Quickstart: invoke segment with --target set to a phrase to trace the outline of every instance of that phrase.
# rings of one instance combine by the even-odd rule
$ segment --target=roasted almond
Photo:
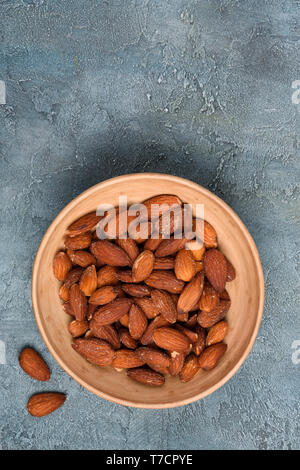
[[[194,328],[196,326],[197,322],[197,314],[193,314],[187,321],[185,325],[188,328]]]
[[[118,369],[127,369],[132,368],[139,367],[145,364],[145,361],[141,360],[138,356],[136,352],[132,350],[123,348],[125,349],[119,349],[115,354],[115,358],[113,362],[112,366]]]
[[[143,335],[140,340],[141,344],[146,345],[153,343],[153,333],[155,329],[164,326],[169,325],[169,323],[160,315],[159,315],[153,319],[149,324],[144,334]]]
[[[185,358],[185,354],[181,352],[173,351],[171,352],[170,353],[170,362],[169,371],[171,376],[177,376],[181,372],[184,362]]]
[[[191,251],[183,248],[177,253],[175,263],[175,272],[177,279],[180,279],[186,282],[188,282],[195,276],[196,272],[196,264]]]
[[[65,285],[68,289],[69,288],[74,284],[79,282],[84,269],[80,267],[75,267],[77,268],[73,268],[68,274],[65,281]]]
[[[72,251],[73,250],[68,250],[68,254],[73,264],[73,265],[77,265],[82,267],[85,268],[89,266],[89,265],[96,264],[96,260],[95,258],[90,252],[82,250]]]
[[[162,241],[162,238],[150,238],[145,242],[144,249],[147,250],[155,251],[158,247]]]
[[[234,280],[236,276],[235,270],[233,266],[229,260],[227,259],[226,258],[227,268],[227,275],[226,282],[230,282]]]
[[[70,303],[70,300],[69,302],[65,302],[63,305],[64,312],[69,315],[75,317],[75,316],[74,312]]]
[[[91,296],[89,300],[89,303],[96,305],[103,305],[107,304],[112,301],[117,297],[118,292],[116,288],[116,286],[103,286],[95,291]]]
[[[151,293],[151,298],[156,308],[161,315],[170,323],[175,323],[177,318],[177,311],[175,305],[171,296],[168,292],[161,290],[153,289]]]
[[[197,342],[198,338],[198,334],[194,331],[190,330],[190,329],[183,326],[179,324],[176,324],[175,328],[189,338],[190,342],[193,343]]]
[[[118,334],[114,327],[111,325],[100,326],[93,320],[91,320],[90,324],[90,328],[92,333],[95,337],[106,341],[115,349],[119,349],[120,347],[120,342]]]
[[[129,312],[129,331],[132,338],[136,340],[140,338],[142,338],[141,337],[145,331],[148,325],[147,318],[144,313],[140,307],[134,304],[132,304],[132,305]]]
[[[64,394],[56,392],[49,392],[45,393],[39,393],[32,396],[29,400],[27,404],[27,409],[31,415],[37,417],[41,417],[47,415],[51,413],[60,407],[64,402],[66,398]]]
[[[92,239],[92,234],[89,232],[88,232],[72,237],[68,236],[65,241],[65,246],[67,249],[74,250],[82,250],[86,249],[90,246]]]
[[[76,352],[77,352],[87,359],[90,362],[96,364],[100,366],[106,366],[111,365],[113,360],[115,356],[115,352],[109,343],[103,340],[96,338],[84,339],[86,338],[78,338],[73,340],[72,346]]]
[[[132,338],[132,337],[127,329],[123,328],[119,331],[119,335],[121,343],[127,348],[132,349],[136,349],[138,344],[136,340]]]
[[[53,272],[55,277],[60,281],[65,281],[68,274],[72,267],[72,264],[68,256],[65,252],[59,251],[61,252],[56,253],[53,263]]]
[[[90,296],[94,293],[97,288],[97,276],[96,269],[94,265],[90,265],[92,266],[87,267],[81,276],[79,286],[81,290],[85,295],[86,296]]]
[[[154,264],[154,268],[152,269],[159,270],[170,270],[174,269],[175,263],[175,259],[170,256],[171,257],[167,257],[159,258],[155,259]]]
[[[201,261],[196,261],[196,271],[197,273],[203,271],[203,262]]]
[[[207,312],[201,311],[198,315],[198,316],[197,320],[200,325],[201,326],[205,328],[209,328],[224,318],[230,307],[230,301],[228,301],[222,300],[214,309],[209,312]]]
[[[206,283],[203,290],[199,303],[199,307],[201,311],[209,312],[210,311],[214,309],[219,303],[219,295],[218,293],[210,284]]]
[[[140,359],[144,360],[149,367],[157,372],[164,374],[164,375],[168,374],[169,370],[168,370],[170,363],[170,359],[167,354],[152,347],[139,347],[136,351]]]
[[[129,326],[129,315],[128,313],[124,315],[119,319],[120,324],[125,327],[128,328]]]
[[[140,254],[135,260],[132,267],[132,272],[133,278],[135,282],[140,282],[146,279],[151,273],[153,269],[154,263],[154,256],[152,251],[148,250],[143,250]]]
[[[160,244],[156,250],[155,252],[155,256],[156,258],[165,257],[176,253],[184,247],[188,239],[184,238],[177,238],[171,237],[168,239],[164,239]]]
[[[106,265],[99,269],[98,273],[97,274],[97,285],[99,288],[104,286],[111,285],[117,285],[119,281],[117,275],[117,267],[110,266]]]
[[[203,226],[204,234],[204,244],[206,248],[216,248],[217,246],[217,235],[215,230],[213,226],[206,221],[204,221],[204,228]]]
[[[100,308],[94,313],[93,319],[97,322],[99,326],[112,324],[120,319],[126,314],[127,314],[132,304],[132,300],[127,298],[119,298]]]
[[[127,375],[132,379],[142,384],[153,386],[160,386],[164,384],[165,383],[165,379],[163,375],[159,373],[149,369],[145,368],[136,368],[127,371]]]
[[[176,208],[176,206],[182,206],[182,202],[178,196],[174,195],[168,195],[162,194],[164,195],[158,195],[148,199],[143,202],[143,204],[146,208],[148,212],[148,218],[157,218],[163,214],[167,212],[172,208]]]
[[[223,320],[212,326],[208,333],[206,340],[206,346],[210,346],[214,344],[222,342],[226,335],[228,330],[228,324],[227,322]]]
[[[28,347],[28,348],[23,349],[20,355],[19,360],[20,365],[23,370],[31,377],[37,380],[44,381],[48,381],[50,378],[50,373],[49,369],[47,365],[40,355],[33,349]]]
[[[168,327],[162,327],[154,330],[153,335],[153,339],[157,346],[170,351],[185,352],[189,351],[190,345],[190,340],[183,334],[175,329]]]
[[[179,293],[183,290],[184,286],[184,282],[176,278],[175,274],[172,271],[156,270],[151,272],[151,274],[145,281],[146,284],[151,287],[168,291],[169,293],[173,293],[175,294]]]
[[[133,240],[130,238],[125,238],[123,239],[117,239],[116,242],[120,248],[122,248],[127,254],[133,263],[139,255],[139,249],[135,240]]]
[[[225,258],[223,254],[219,250],[215,249],[210,249],[205,252],[204,258],[204,268],[205,274],[211,284],[219,294],[225,289],[225,287],[227,276],[227,263]]]
[[[87,321],[85,320],[81,321],[76,320],[69,322],[68,329],[69,331],[74,338],[77,337],[83,336],[88,330],[89,329],[89,325]]]
[[[102,217],[96,215],[96,212],[91,212],[91,213],[84,215],[69,226],[68,231],[69,235],[72,237],[85,233],[93,229],[101,219]]]
[[[204,369],[205,370],[210,370],[214,368],[219,360],[223,355],[227,349],[227,345],[223,343],[219,343],[211,346],[205,349],[201,354],[198,359],[200,368]]]
[[[177,309],[179,313],[186,313],[190,311],[193,307],[199,300],[201,296],[203,290],[204,282],[204,273],[198,273],[185,287],[182,292],[179,298],[177,305]]]
[[[198,325],[195,326],[195,332],[196,332],[198,336],[197,341],[192,344],[192,349],[194,353],[198,356],[200,355],[205,348],[206,344],[206,330],[198,324]]]
[[[69,289],[66,285],[65,283],[61,285],[59,291],[59,295],[60,299],[64,301],[64,302],[68,302],[69,300]]]
[[[121,248],[113,243],[107,240],[100,240],[91,244],[91,251],[96,258],[101,262],[108,265],[113,266],[131,266],[131,261],[129,257],[125,251]]]
[[[141,297],[150,296],[151,292],[150,288],[146,286],[143,284],[132,284],[128,283],[123,285],[122,288],[124,292],[134,297]]]
[[[198,357],[195,354],[191,353],[185,360],[183,367],[179,375],[181,382],[188,382],[193,379],[198,372],[199,372],[200,368],[198,361]]]
[[[78,284],[73,284],[70,289],[70,304],[74,313],[76,320],[81,321],[85,319],[87,315],[87,311],[88,309],[87,304],[87,300],[84,294],[82,293]]]
[[[128,269],[124,269],[126,270],[118,270],[116,273],[117,279],[121,281],[121,282],[128,283],[134,283],[133,275],[132,274],[132,270]]]
[[[136,304],[142,309],[148,319],[152,319],[156,317],[159,313],[158,309],[156,307],[151,298],[145,297],[140,298],[136,297],[132,298]]]
[[[192,240],[186,243],[186,249],[190,250],[194,260],[198,261],[202,261],[205,251],[205,246],[202,241],[194,240]]]

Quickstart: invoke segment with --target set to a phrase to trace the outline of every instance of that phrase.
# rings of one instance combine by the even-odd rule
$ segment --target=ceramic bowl
[[[165,174],[142,173],[122,176],[107,180],[92,187],[73,200],[62,210],[49,227],[39,247],[34,264],[32,283],[32,299],[35,316],[41,334],[50,352],[64,370],[85,388],[103,398],[123,405],[144,408],[168,408],[184,405],[203,398],[221,387],[235,374],[250,352],[257,335],[263,312],[264,294],[264,283],[262,267],[256,246],[246,227],[232,209],[217,196],[197,184],[185,179]],[[232,301],[230,310],[227,316],[230,327],[225,340],[228,346],[227,351],[214,369],[208,372],[201,370],[194,379],[187,383],[181,383],[178,378],[168,377],[163,387],[148,387],[135,382],[126,376],[125,372],[119,372],[110,367],[99,367],[89,363],[71,348],[71,337],[67,328],[70,317],[64,313],[58,294],[59,282],[54,278],[52,266],[55,253],[64,247],[64,237],[68,226],[81,216],[97,208],[98,204],[107,203],[118,204],[118,196],[127,195],[129,203],[139,202],[158,194],[176,194],[186,203],[204,203],[205,219],[216,228],[220,248],[236,268],[236,280],[226,285]]]

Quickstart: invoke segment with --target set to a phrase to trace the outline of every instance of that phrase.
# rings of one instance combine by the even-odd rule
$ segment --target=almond
[[[72,346],[74,350],[84,357],[90,362],[97,365],[102,366],[106,366],[111,365],[113,360],[115,356],[115,352],[109,343],[103,340],[96,338],[84,339],[86,338],[78,338],[73,340]]]
[[[140,338],[142,338],[141,337],[145,331],[148,325],[147,318],[139,306],[133,304],[130,309],[129,314],[129,331],[132,338],[136,340]]]
[[[60,299],[64,301],[64,302],[68,302],[69,300],[69,288],[65,285],[67,284],[62,284],[59,290],[59,295]]]
[[[225,289],[226,280],[227,276],[227,265],[226,260],[223,254],[219,250],[215,249],[207,250],[204,256],[204,268],[205,274],[211,284],[219,294]]]
[[[203,290],[204,282],[204,273],[198,273],[185,287],[182,292],[179,298],[177,305],[177,309],[179,313],[184,313],[189,312],[192,308],[199,300],[201,296]]]
[[[223,355],[227,349],[227,345],[223,343],[219,343],[211,346],[204,350],[201,354],[198,359],[200,368],[204,369],[205,370],[210,370],[214,368],[219,360]]]
[[[67,254],[66,253],[61,251],[56,254],[53,263],[53,272],[55,277],[60,281],[65,281],[68,273],[71,269],[72,268],[72,264]]]
[[[151,274],[145,281],[146,284],[151,287],[168,291],[169,293],[173,293],[175,294],[179,293],[183,290],[184,286],[184,282],[176,278],[175,274],[172,271],[156,270],[151,273]]]
[[[189,350],[190,346],[190,341],[185,335],[178,331],[172,328],[168,327],[162,327],[154,330],[153,334],[153,338],[156,345],[162,348],[170,351],[185,352]]]
[[[144,250],[135,260],[132,267],[132,272],[133,278],[135,282],[140,282],[146,279],[151,273],[153,269],[154,263],[154,256],[151,250]]]
[[[125,327],[128,328],[129,326],[129,315],[128,313],[124,315],[119,319],[120,324]]]
[[[148,218],[157,218],[163,214],[169,211],[171,207],[176,208],[176,206],[182,206],[182,202],[178,196],[174,195],[168,195],[162,194],[164,195],[158,195],[148,199],[143,202],[143,204],[146,208],[148,212]]]
[[[123,291],[130,295],[134,297],[141,297],[150,296],[151,292],[150,288],[142,284],[129,284],[129,283],[122,286]]]
[[[82,336],[88,331],[89,327],[89,326],[88,322],[84,320],[82,321],[75,320],[71,322],[70,322],[68,326],[68,329],[72,336],[74,337],[78,337]]]
[[[123,249],[111,242],[106,240],[100,240],[91,244],[91,251],[96,258],[103,263],[112,266],[131,266],[131,261],[128,255]]]
[[[174,351],[170,353],[170,362],[169,371],[171,376],[177,376],[181,372],[184,362],[185,358],[185,354],[181,352],[182,353]]]
[[[114,327],[111,325],[100,326],[93,320],[91,320],[90,325],[91,331],[94,337],[107,341],[114,349],[119,349],[120,347],[120,342],[118,334]]]
[[[197,273],[203,271],[203,262],[201,261],[196,261],[196,271]]]
[[[97,285],[99,288],[104,286],[111,285],[117,285],[118,283],[117,271],[117,267],[109,266],[107,265],[99,269],[97,276]]]
[[[49,369],[47,365],[40,355],[33,349],[28,347],[28,348],[23,349],[20,355],[19,360],[20,365],[23,370],[31,377],[37,380],[44,381],[48,381],[50,378],[50,373]]]
[[[170,364],[170,360],[169,356],[165,353],[154,348],[150,347],[139,347],[136,351],[140,359],[145,361],[148,366],[155,371],[165,375],[169,373],[168,369]]]
[[[125,349],[119,349],[115,354],[115,358],[113,362],[112,366],[118,369],[123,369],[123,368],[127,369],[132,368],[139,367],[145,364],[145,361],[141,360],[138,356],[135,351],[128,349],[123,348]]]
[[[155,386],[161,386],[165,383],[165,379],[163,375],[160,374],[149,369],[143,368],[136,368],[127,371],[127,375],[132,379],[138,382],[146,385]]]
[[[227,275],[226,282],[230,282],[234,280],[236,276],[235,270],[233,266],[228,259],[226,259],[227,267]]]
[[[69,288],[74,284],[79,282],[82,274],[84,270],[80,267],[79,267],[72,269],[68,274],[65,281],[65,285],[68,289]]]
[[[175,263],[175,262],[174,258],[170,257],[162,257],[164,258],[159,258],[155,259],[154,264],[154,268],[152,269],[159,270],[170,270],[174,269]]]
[[[90,252],[82,250],[72,251],[73,250],[68,250],[68,254],[73,264],[73,265],[77,265],[82,267],[85,268],[89,266],[89,265],[96,264],[96,260],[95,258]]]
[[[176,253],[180,250],[185,247],[187,240],[186,238],[181,238],[177,239],[173,237],[168,238],[170,239],[166,239],[162,241],[158,247],[155,252],[155,257],[159,258],[160,257],[165,257]]]
[[[202,261],[205,251],[205,246],[203,243],[203,242],[197,240],[193,240],[191,241],[186,243],[186,249],[190,250],[194,260],[198,261]]]
[[[191,353],[185,360],[183,367],[179,375],[181,382],[187,382],[193,379],[198,372],[199,372],[200,368],[198,361],[198,357],[195,354]]]
[[[174,303],[172,298],[169,293],[162,290],[154,289],[151,293],[151,298],[156,308],[161,315],[170,323],[175,323],[177,318],[177,311]]]
[[[196,325],[195,328],[195,332],[197,333],[198,337],[197,341],[192,345],[193,352],[198,356],[202,353],[205,348],[206,342],[206,332],[204,328],[199,325]]]
[[[135,240],[133,240],[129,238],[124,238],[126,239],[117,239],[116,242],[120,248],[122,248],[127,254],[132,262],[134,262],[139,255],[139,249]]]
[[[65,394],[54,392],[49,392],[45,393],[39,393],[32,396],[29,400],[27,404],[27,409],[31,415],[37,417],[41,417],[47,415],[51,413],[60,407],[64,402],[66,398]]]
[[[129,331],[124,328],[119,331],[119,335],[121,343],[127,348],[132,349],[136,349],[138,344],[136,340],[132,338],[132,337],[129,332]]]
[[[141,298],[135,297],[133,300],[143,311],[148,319],[152,319],[156,317],[159,313],[151,298],[145,297]]]
[[[72,237],[68,236],[65,241],[65,246],[67,249],[74,250],[82,250],[86,249],[90,246],[92,239],[92,234],[89,232],[88,232]]]
[[[70,289],[70,304],[74,313],[76,320],[81,321],[85,319],[87,314],[88,307],[87,306],[87,300],[84,294],[82,293],[78,284],[73,284]]]
[[[230,301],[228,301],[222,300],[214,309],[209,312],[207,312],[201,311],[198,316],[197,320],[200,325],[205,328],[209,328],[224,318],[230,307]]]
[[[116,286],[103,286],[95,291],[91,296],[89,300],[89,303],[96,305],[103,305],[107,304],[115,299],[117,296],[118,291],[116,290]]]
[[[64,312],[69,315],[75,317],[75,315],[71,305],[70,302],[65,302],[63,305]]]
[[[87,320],[90,321],[93,317],[94,314],[97,309],[97,305],[94,305],[89,303],[88,305],[88,309]]]
[[[196,272],[196,264],[191,251],[186,249],[182,249],[177,253],[175,263],[175,272],[177,279],[180,279],[186,282],[188,282],[195,276]]]
[[[219,303],[219,295],[217,291],[209,284],[207,282],[204,287],[202,295],[199,302],[199,307],[201,311],[203,311],[208,312],[214,309]]]
[[[127,298],[121,298],[115,300],[104,306],[98,309],[95,313],[93,318],[99,326],[112,324],[117,321],[126,314],[127,314],[132,304],[132,300]]]
[[[185,325],[188,328],[194,328],[196,326],[197,322],[197,314],[193,314],[188,320]]]
[[[84,215],[69,226],[68,231],[69,235],[72,237],[85,233],[93,229],[101,219],[102,217],[96,215],[96,212],[91,212],[91,213]]]
[[[133,274],[132,276],[132,271],[128,269],[124,270],[118,270],[116,273],[117,279],[121,281],[121,282],[128,283],[134,283]]]
[[[96,269],[94,265],[90,265],[92,266],[87,267],[81,276],[79,285],[80,289],[85,295],[86,296],[90,296],[93,294],[97,287],[97,276]]]
[[[162,238],[150,238],[145,242],[144,249],[147,250],[155,251],[158,247],[162,241]]]
[[[214,344],[222,342],[226,335],[228,330],[228,324],[226,321],[222,321],[212,326],[212,327],[209,331],[206,340],[206,346],[210,346]]]
[[[217,235],[215,230],[213,226],[206,221],[204,221],[204,228],[203,226],[204,234],[204,239],[203,241],[206,248],[216,248],[217,246]]]
[[[228,292],[225,288],[224,290],[221,294],[220,292],[220,299],[225,300],[231,301],[229,300],[231,300]]]
[[[188,321],[189,313],[187,312],[183,313],[177,313],[177,321],[180,322],[184,322],[184,323]]]
[[[160,216],[158,223],[159,229],[159,234],[164,238],[169,238],[170,234],[175,233],[181,232],[184,225],[184,212],[181,206],[176,205],[171,209]]]
[[[170,324],[160,315],[156,317],[149,323],[149,324],[145,332],[141,338],[140,340],[141,344],[146,345],[153,343],[153,333],[156,328],[168,325]]]
[[[190,329],[178,324],[176,325],[176,329],[182,333],[189,338],[190,342],[193,343],[197,342],[198,338],[198,334],[194,331],[190,330]]]

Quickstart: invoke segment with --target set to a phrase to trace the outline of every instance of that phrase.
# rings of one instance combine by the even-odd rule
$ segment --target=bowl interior
[[[262,269],[255,245],[247,230],[233,211],[222,201],[210,192],[190,181],[169,175],[155,174],[134,174],[111,179],[92,187],[74,200],[60,213],[51,225],[42,241],[36,259],[33,272],[32,295],[34,311],[41,334],[53,356],[68,373],[83,386],[102,397],[124,405],[149,408],[160,408],[178,406],[194,401],[207,395],[221,386],[236,372],[250,351],[256,336],[262,316],[264,291]],[[53,277],[52,264],[55,253],[63,247],[65,233],[68,226],[80,216],[96,209],[99,204],[106,203],[118,204],[118,196],[126,195],[129,203],[140,202],[152,196],[163,193],[177,195],[185,202],[193,204],[204,203],[205,219],[215,227],[221,249],[235,267],[237,275],[234,282],[226,284],[233,303],[227,316],[230,328],[225,342],[229,345],[227,351],[214,370],[207,372],[201,371],[193,380],[185,384],[180,383],[179,379],[168,377],[163,387],[153,388],[138,384],[128,378],[124,372],[117,372],[112,367],[101,368],[90,364],[75,352],[71,346],[71,338],[67,329],[70,317],[64,313],[58,294],[59,282]]]

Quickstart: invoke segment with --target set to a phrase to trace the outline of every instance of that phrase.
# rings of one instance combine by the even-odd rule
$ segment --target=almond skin
[[[116,273],[117,279],[121,281],[121,282],[128,283],[134,283],[133,274],[132,276],[132,271],[128,269],[124,270],[118,270]]]
[[[219,250],[215,249],[207,250],[204,256],[204,268],[205,274],[211,284],[219,294],[225,289],[227,274],[227,263],[225,258],[223,254]]]
[[[47,415],[51,413],[60,407],[64,402],[66,398],[65,394],[54,392],[49,392],[45,393],[39,393],[32,396],[29,400],[27,404],[27,409],[31,415],[37,417],[41,417]]]
[[[161,315],[170,323],[175,323],[177,318],[177,311],[175,305],[171,296],[169,293],[162,290],[154,289],[151,293],[151,298],[156,308]]]
[[[95,305],[103,305],[107,304],[115,299],[117,296],[118,291],[117,291],[115,286],[103,286],[95,291],[91,296],[89,300],[89,303]]]
[[[114,354],[116,354],[112,364],[115,368],[119,369],[123,369],[123,368],[127,369],[132,368],[139,367],[145,364],[145,361],[141,360],[138,356],[135,351],[128,349],[120,349]]]
[[[205,251],[205,245],[201,242],[197,240],[192,240],[192,241],[186,243],[186,249],[189,249],[195,261],[202,261]]]
[[[230,307],[230,301],[227,301],[224,300],[220,301],[219,305],[209,312],[204,312],[204,311],[199,313],[198,316],[197,320],[200,326],[204,328],[209,328],[224,318]]]
[[[183,290],[184,286],[184,282],[176,278],[175,274],[172,271],[156,270],[151,273],[151,275],[144,281],[148,286],[159,289],[165,290],[170,293],[178,294]]]
[[[91,331],[94,337],[107,341],[114,349],[119,349],[120,347],[120,342],[118,334],[114,327],[111,325],[100,326],[93,320],[91,320],[90,325]]]
[[[191,251],[186,249],[182,249],[177,253],[175,263],[175,272],[177,279],[180,279],[186,282],[188,282],[195,276],[196,272],[196,264]]]
[[[153,319],[149,324],[144,334],[143,335],[140,340],[141,344],[146,345],[153,343],[153,333],[155,329],[164,326],[169,325],[169,323],[160,315],[159,315]]]
[[[209,331],[206,340],[206,346],[210,346],[214,344],[222,342],[226,335],[228,331],[228,324],[226,321],[222,321],[212,326],[212,327]]]
[[[174,351],[170,353],[170,362],[169,371],[171,376],[177,376],[181,372],[184,362],[185,358],[185,354],[181,352],[182,353]]]
[[[100,240],[95,242],[91,245],[91,251],[96,258],[101,262],[108,265],[113,266],[131,266],[131,261],[128,255],[123,249],[111,242],[106,240]]]
[[[134,304],[133,304],[130,309],[129,314],[129,330],[130,334],[133,339],[138,340],[142,336],[146,329],[148,325],[147,318],[144,313],[140,307]]]
[[[224,343],[219,343],[211,346],[205,349],[201,354],[198,359],[200,368],[204,369],[205,370],[210,370],[214,368],[219,360],[223,355],[227,349],[227,345]]]
[[[170,360],[169,356],[165,353],[154,348],[150,347],[139,347],[136,351],[140,359],[144,360],[149,367],[159,373],[166,375],[169,371],[168,369],[170,364]]]
[[[22,350],[19,358],[19,362],[22,369],[31,377],[37,380],[44,381],[48,381],[50,378],[50,372],[48,366],[42,358],[36,351],[31,348],[26,348]]]
[[[117,277],[117,267],[109,266],[107,265],[99,269],[97,276],[97,285],[99,288],[104,286],[111,285],[117,285],[119,281]]]
[[[63,284],[62,284],[59,290],[59,295],[60,299],[64,301],[64,302],[68,302],[69,300],[69,289],[66,285],[65,283]]]
[[[168,327],[162,327],[154,330],[153,334],[153,338],[156,345],[162,348],[170,351],[183,352],[187,352],[190,347],[190,341],[185,335],[178,331],[172,328]]]
[[[156,317],[159,313],[158,309],[156,307],[151,298],[145,297],[139,298],[135,297],[133,300],[143,311],[148,319],[152,319]]]
[[[81,321],[85,319],[87,315],[87,311],[88,309],[87,304],[87,300],[84,294],[82,293],[78,284],[73,284],[70,289],[70,304],[74,313],[76,320]]]
[[[199,303],[199,309],[202,311],[208,312],[214,309],[219,303],[219,295],[217,291],[209,284],[207,282],[204,287]]]
[[[134,281],[135,282],[141,282],[147,278],[151,273],[153,269],[154,263],[154,256],[152,251],[148,250],[144,250],[135,260],[132,267],[132,273]]]
[[[165,257],[176,253],[184,247],[187,241],[187,239],[186,238],[176,239],[174,237],[170,237],[170,239],[164,239],[160,244],[156,250],[155,253],[155,257],[159,258],[161,257]]]
[[[70,302],[65,302],[63,305],[64,312],[69,315],[73,317],[75,317],[75,315],[71,305]]]
[[[74,338],[77,337],[83,336],[88,330],[89,329],[89,325],[87,321],[83,320],[84,321],[73,320],[75,321],[70,322],[68,326],[68,329],[71,334]]]
[[[230,282],[234,280],[236,276],[235,270],[233,266],[229,260],[227,259],[226,258],[227,268],[227,275],[226,282]]]
[[[82,250],[86,249],[90,246],[92,239],[92,234],[89,232],[88,232],[72,237],[68,236],[65,241],[65,246],[67,249],[74,250]]]
[[[162,241],[164,239],[160,238],[150,238],[145,242],[144,249],[154,251],[156,250]]]
[[[154,264],[154,268],[152,269],[159,270],[170,270],[174,269],[175,263],[175,262],[174,258],[170,257],[162,257],[164,258],[159,258],[155,259]]]
[[[86,296],[91,296],[95,291],[97,287],[97,276],[96,269],[94,265],[90,265],[92,266],[87,267],[81,276],[79,285],[80,289],[85,295]]]
[[[185,325],[188,328],[194,328],[196,326],[197,322],[197,314],[193,314],[188,320]]]
[[[122,286],[123,291],[129,295],[135,297],[139,297],[141,298],[146,296],[150,296],[151,292],[150,288],[142,284],[129,284],[129,283]]]
[[[179,324],[178,323],[175,327],[175,328],[189,338],[190,342],[193,343],[197,342],[198,338],[198,334],[194,331],[190,330],[190,329],[183,326]]]
[[[103,340],[95,338],[87,339],[82,338],[78,338],[73,341],[72,345],[73,349],[84,357],[90,362],[100,366],[106,366],[111,365],[115,355],[114,351],[110,344]]]
[[[129,239],[131,238],[128,238],[124,239],[117,239],[116,242],[120,248],[122,248],[127,254],[128,255],[132,262],[134,262],[139,255],[139,249],[135,240]]]
[[[92,212],[90,213],[85,215],[80,218],[70,225],[68,229],[69,236],[73,237],[87,232],[94,228],[101,219],[102,217],[96,215],[96,212]]]
[[[163,375],[157,372],[155,372],[149,369],[143,368],[136,368],[127,371],[127,375],[132,379],[142,384],[153,386],[161,386],[165,383],[165,379]]]
[[[171,207],[182,206],[182,202],[178,196],[174,195],[168,195],[162,194],[164,195],[158,195],[148,199],[143,202],[143,204],[146,208],[148,212],[148,219],[152,214],[153,218],[157,218],[163,214],[169,211]],[[161,207],[154,207],[158,205]]]
[[[204,234],[204,244],[206,248],[213,248],[217,247],[217,235],[215,230],[213,226],[206,221],[204,221],[204,228],[203,226]]]
[[[198,372],[199,372],[200,368],[197,356],[196,355],[192,353],[186,358],[182,369],[179,375],[180,381],[185,383],[188,382],[193,379]]]
[[[74,284],[79,282],[82,274],[84,271],[84,269],[80,267],[75,267],[77,268],[73,268],[68,274],[65,281],[65,285],[68,289],[69,288]]]
[[[98,309],[95,313],[93,318],[99,326],[108,325],[113,323],[117,321],[126,314],[127,314],[132,304],[132,300],[127,298],[121,298],[115,300],[104,306]]]
[[[67,276],[69,272],[72,268],[72,264],[71,261],[66,253],[61,251],[56,254],[53,263],[53,272],[55,277],[60,281],[65,281]]]
[[[182,292],[179,298],[177,305],[177,309],[179,313],[186,313],[190,311],[193,307],[199,300],[201,296],[203,290],[204,282],[204,273],[198,273],[185,287]]]
[[[129,315],[128,313],[124,315],[119,319],[120,324],[125,327],[128,328],[129,326]]]
[[[73,250],[68,250],[68,254],[73,264],[73,265],[77,265],[82,267],[85,268],[89,266],[89,265],[96,264],[96,260],[95,258],[90,252],[82,250],[72,251]]]
[[[198,356],[204,351],[206,344],[206,330],[198,324],[195,327],[195,332],[196,332],[198,336],[197,341],[193,343],[192,348],[193,352]]]
[[[119,335],[121,343],[127,348],[132,349],[136,349],[138,344],[136,340],[132,338],[128,330],[124,328],[123,328],[119,331]]]

